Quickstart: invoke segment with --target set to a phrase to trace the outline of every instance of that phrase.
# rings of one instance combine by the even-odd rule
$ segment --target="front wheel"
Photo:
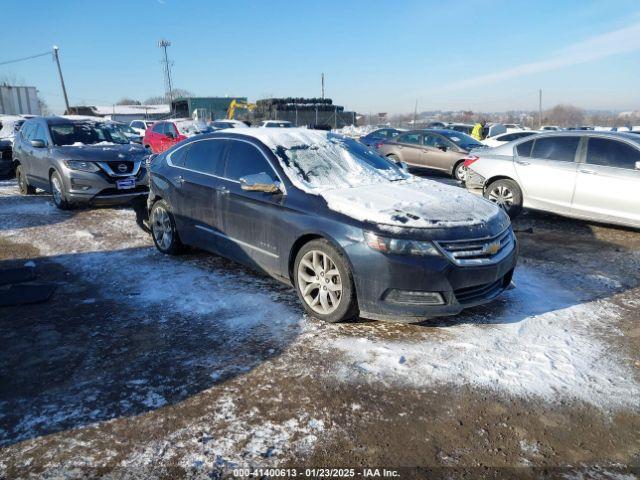
[[[168,204],[164,200],[160,200],[153,205],[149,216],[150,220],[151,231],[154,243],[157,249],[163,253],[168,254],[175,255],[179,253],[183,250],[183,246],[180,240],[173,215],[170,211]]]
[[[50,180],[51,186],[51,190],[53,198],[54,203],[56,207],[63,210],[67,210],[71,208],[71,206],[68,201],[66,197],[66,193],[64,185],[62,180],[60,176],[57,171],[52,173]]]
[[[296,256],[294,268],[294,280],[297,293],[306,311],[310,314],[322,320],[333,323],[347,320],[357,315],[357,304],[353,279],[349,266],[340,252],[327,241],[323,239],[318,239],[310,242],[303,246]]]
[[[500,179],[489,184],[484,193],[484,197],[495,203],[507,213],[510,218],[514,218],[521,212],[523,199],[521,189],[515,181],[508,179]]]

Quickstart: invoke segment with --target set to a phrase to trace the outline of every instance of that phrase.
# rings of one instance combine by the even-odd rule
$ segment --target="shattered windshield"
[[[342,137],[330,135],[322,143],[294,145],[287,148],[280,145],[274,150],[292,182],[301,188],[318,189],[346,187],[408,179],[410,175],[406,173],[397,165],[356,141]]]
[[[123,133],[118,129],[107,125],[103,123],[77,122],[76,123],[60,124],[54,124],[49,126],[52,139],[55,145],[59,146],[72,145],[87,145],[103,143],[129,144],[129,141]]]

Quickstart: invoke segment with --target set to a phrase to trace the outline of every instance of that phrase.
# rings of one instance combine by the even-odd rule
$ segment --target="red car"
[[[187,138],[185,135],[180,134],[174,122],[168,121],[160,121],[155,123],[149,128],[145,132],[143,140],[143,145],[150,148],[155,153],[160,153],[168,149],[175,144]]]

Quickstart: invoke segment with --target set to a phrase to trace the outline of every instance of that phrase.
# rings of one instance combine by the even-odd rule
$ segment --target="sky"
[[[467,109],[477,111],[537,110],[539,89],[543,89],[543,108],[563,103],[590,109],[615,110],[640,110],[640,2],[636,0],[595,1],[581,0],[459,0],[455,1],[301,0],[236,1],[192,0],[30,1],[27,16],[21,2],[2,0],[2,47],[0,51],[0,79],[8,77],[36,87],[53,112],[62,112],[64,103],[55,65],[48,56],[1,66],[2,62],[48,51],[57,44],[71,105],[110,105],[125,97],[142,100],[165,92],[159,39],[168,38],[174,85],[200,96],[247,96],[251,101],[272,96],[320,97],[320,74],[325,73],[326,96],[358,113],[409,113],[418,105],[418,111]]]

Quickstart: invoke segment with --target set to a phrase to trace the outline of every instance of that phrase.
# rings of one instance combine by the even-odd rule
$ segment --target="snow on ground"
[[[532,267],[520,266],[515,273],[516,289],[507,292],[497,304],[482,314],[467,312],[450,321],[442,320],[441,327],[433,329],[410,341],[359,337],[338,338],[334,343],[349,359],[337,375],[344,381],[383,381],[421,387],[435,386],[439,384],[469,385],[524,397],[534,396],[547,401],[578,400],[605,408],[640,408],[640,387],[634,380],[634,374],[617,352],[609,350],[599,334],[606,333],[616,335],[617,308],[607,300],[584,302],[566,286],[573,283],[566,277],[562,283]]]

